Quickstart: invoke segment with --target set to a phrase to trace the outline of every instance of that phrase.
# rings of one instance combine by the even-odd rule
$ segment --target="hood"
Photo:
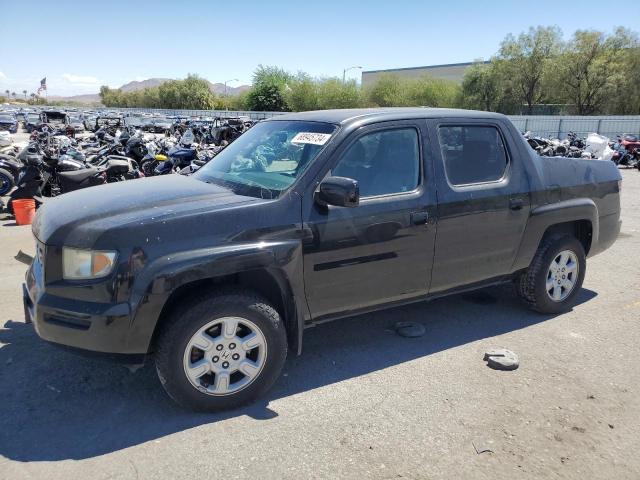
[[[71,192],[48,200],[38,211],[32,226],[33,235],[40,241],[48,245],[63,245],[81,248],[94,248],[104,240],[117,241],[123,235],[154,235],[159,230],[182,228],[178,224],[189,218],[194,219],[190,225],[202,224],[202,217],[216,211],[254,202],[265,202],[260,199],[238,195],[222,187],[205,183],[190,177],[178,175],[169,175],[108,184]]]

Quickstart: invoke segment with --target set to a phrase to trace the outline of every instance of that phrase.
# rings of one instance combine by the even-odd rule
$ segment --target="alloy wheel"
[[[191,337],[185,349],[183,361],[185,375],[191,384],[202,393],[218,396],[230,395],[243,389],[252,383],[260,374],[265,364],[267,356],[267,344],[264,334],[256,324],[247,319],[238,317],[223,317],[210,322],[203,326]]]
[[[554,258],[549,266],[546,279],[546,291],[550,299],[556,302],[562,302],[570,295],[574,288],[578,278],[579,270],[579,264],[576,254],[570,250],[563,250]]]

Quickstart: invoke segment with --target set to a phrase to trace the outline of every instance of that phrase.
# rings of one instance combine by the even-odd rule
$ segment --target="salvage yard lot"
[[[578,305],[571,313],[548,317],[525,310],[506,286],[321,325],[306,332],[303,356],[288,358],[283,375],[261,403],[222,414],[195,414],[178,409],[162,391],[151,363],[133,374],[121,366],[80,357],[40,341],[23,319],[20,287],[26,267],[12,259],[20,249],[33,254],[33,242],[29,227],[16,227],[12,219],[0,222],[0,234],[0,478],[85,479],[90,468],[92,479],[123,478],[411,478],[582,478],[640,479],[640,370],[638,363],[640,332],[640,172],[623,170],[623,228],[615,246],[588,261],[586,281]],[[481,357],[492,347],[505,347],[519,354],[521,365],[514,373],[488,370]],[[390,330],[397,320],[416,320],[426,325],[427,335],[415,339],[401,338]]]

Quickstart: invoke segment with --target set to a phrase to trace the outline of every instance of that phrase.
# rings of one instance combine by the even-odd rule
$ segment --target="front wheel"
[[[165,390],[171,398],[184,407],[192,410],[211,411],[233,408],[252,401],[267,391],[277,379],[286,359],[287,349],[287,339],[284,325],[277,311],[262,298],[248,291],[233,290],[196,298],[175,311],[167,318],[157,344],[156,367],[159,378]]]
[[[554,235],[543,239],[529,268],[522,274],[516,283],[519,296],[531,309],[543,313],[561,313],[569,310],[575,305],[577,296],[582,286],[586,268],[586,255],[582,244],[574,236]]]

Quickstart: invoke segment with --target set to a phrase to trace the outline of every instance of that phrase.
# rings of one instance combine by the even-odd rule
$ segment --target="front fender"
[[[182,286],[193,282],[255,270],[267,270],[276,281],[281,292],[287,318],[297,328],[293,344],[299,351],[304,319],[309,316],[303,289],[302,255],[301,242],[297,240],[282,241],[249,243],[198,249],[166,255],[146,264],[143,270],[137,274],[131,290],[130,304],[132,313],[129,340],[130,349],[148,353],[155,328],[163,308],[172,293]]]
[[[513,266],[512,271],[516,271],[527,268],[530,264],[547,229],[551,226],[574,221],[585,220],[590,221],[592,226],[592,245],[598,244],[599,222],[598,210],[594,201],[588,198],[578,198],[553,203],[540,206],[532,210]]]

